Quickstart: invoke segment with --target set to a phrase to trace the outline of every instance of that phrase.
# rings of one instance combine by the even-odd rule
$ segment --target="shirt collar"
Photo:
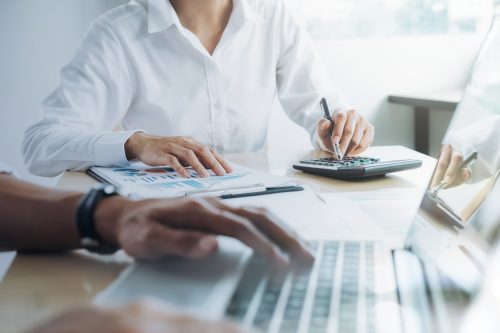
[[[146,0],[148,5],[148,33],[154,33],[159,32],[165,30],[169,28],[173,25],[180,25],[179,19],[172,6],[168,0]]]
[[[159,32],[167,29],[174,25],[182,26],[181,25],[180,21],[169,0],[144,0],[140,2],[147,2],[148,16],[148,33],[154,33]],[[232,15],[235,15],[236,18],[243,23],[249,22],[252,23],[258,23],[264,21],[262,17],[252,5],[246,0],[233,0],[234,6]]]
[[[247,0],[233,0],[233,4],[235,13],[241,14],[245,22],[249,22],[255,24],[264,22],[264,20],[261,13],[259,13],[253,4],[252,4]]]

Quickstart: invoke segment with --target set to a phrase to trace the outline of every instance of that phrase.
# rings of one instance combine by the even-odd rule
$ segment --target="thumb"
[[[318,123],[318,135],[320,139],[326,148],[331,152],[333,151],[332,139],[331,134],[332,136],[332,124],[329,120],[323,119]]]
[[[324,137],[326,132],[327,135],[328,133],[331,129],[331,123],[330,121],[325,119],[321,119],[319,122],[318,127],[320,135],[321,133]]]

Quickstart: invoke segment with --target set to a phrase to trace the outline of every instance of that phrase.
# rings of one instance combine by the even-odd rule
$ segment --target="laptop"
[[[218,255],[196,263],[182,260],[171,260],[161,263],[141,263],[133,265],[108,289],[96,298],[97,303],[121,303],[140,296],[156,296],[196,314],[215,319],[226,317],[263,332],[457,332],[461,321],[478,291],[493,248],[500,238],[500,185],[497,181],[500,164],[484,147],[499,146],[500,128],[494,128],[500,115],[500,106],[497,101],[500,90],[500,18],[496,18],[474,66],[466,91],[448,129],[445,141],[453,146],[457,153],[466,154],[473,150],[478,153],[477,161],[468,167],[469,179],[443,187],[438,194],[430,185],[412,222],[404,247],[392,248],[379,241],[335,239],[308,240],[316,255],[315,264],[310,268],[284,270],[273,267],[235,241],[223,239]],[[461,217],[459,228],[451,213]],[[480,130],[481,135],[472,135]]]

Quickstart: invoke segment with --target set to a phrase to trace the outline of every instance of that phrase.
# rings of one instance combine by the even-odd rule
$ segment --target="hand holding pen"
[[[327,149],[335,154],[337,158],[342,159],[347,155],[357,155],[363,152],[372,144],[374,137],[374,127],[356,111],[352,110],[347,112],[338,110],[331,114],[327,101],[324,97],[319,103],[325,117],[318,123],[318,134],[322,142]]]
[[[473,152],[465,158],[461,153],[453,149],[453,147],[449,144],[444,144],[442,148],[434,176],[430,187],[433,193],[438,193],[441,189],[448,188],[460,185],[467,181],[471,176],[471,170],[467,168],[478,159],[478,152]]]

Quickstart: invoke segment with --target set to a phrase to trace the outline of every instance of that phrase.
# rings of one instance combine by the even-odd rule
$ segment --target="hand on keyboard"
[[[217,235],[221,235],[236,238],[272,262],[287,267],[291,262],[309,263],[313,261],[314,257],[297,235],[290,231],[275,217],[266,210],[257,208],[231,207],[216,199],[157,199],[138,201],[129,201],[124,198],[110,198],[99,206],[95,216],[98,233],[106,243],[115,245],[124,249],[126,253],[136,258],[151,260],[173,255],[188,258],[204,258],[217,251]]]

